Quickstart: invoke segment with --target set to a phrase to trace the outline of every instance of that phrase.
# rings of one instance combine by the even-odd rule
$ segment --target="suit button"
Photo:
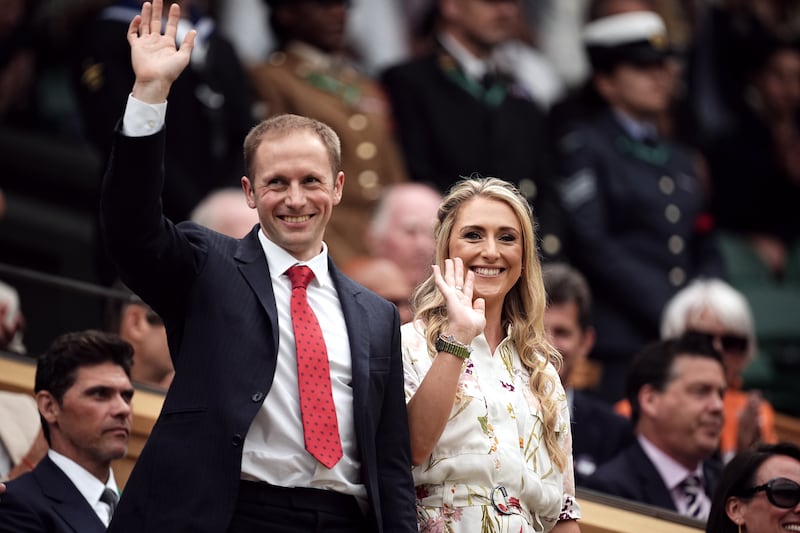
[[[257,403],[261,401],[264,397],[264,393],[259,391],[260,392],[255,392],[251,397],[252,402]]]
[[[660,189],[662,193],[666,195],[670,195],[674,192],[675,184],[674,180],[668,176],[662,176],[659,180],[658,184]]]
[[[232,438],[232,446],[237,447],[241,445],[243,441],[242,435],[240,434],[234,434]]]
[[[668,241],[668,245],[669,249],[674,255],[678,255],[682,253],[684,249],[685,245],[684,240],[681,236],[677,235],[672,235]]]
[[[670,223],[675,224],[680,220],[681,216],[681,212],[679,207],[674,204],[669,204],[665,209],[665,217]]]
[[[686,278],[686,273],[682,268],[678,267],[673,267],[669,272],[668,276],[671,284],[676,287],[681,286],[685,282]]]

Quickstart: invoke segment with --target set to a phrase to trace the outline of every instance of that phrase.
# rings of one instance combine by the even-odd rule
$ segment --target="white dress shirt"
[[[105,484],[81,466],[71,459],[51,449],[48,452],[48,456],[67,476],[87,501],[102,522],[108,527],[111,518],[109,505],[99,500],[107,487],[118,494],[120,494],[114,477],[113,470],[109,469],[109,475],[108,480]]]
[[[693,474],[699,478],[702,484],[705,484],[702,463],[701,461],[694,470],[688,470],[658,448],[644,436],[638,435],[638,440],[644,451],[659,473],[672,498],[679,513],[686,515],[688,503],[682,484],[686,477]],[[703,502],[701,507],[706,515],[710,507],[710,500],[703,490],[699,497]]]

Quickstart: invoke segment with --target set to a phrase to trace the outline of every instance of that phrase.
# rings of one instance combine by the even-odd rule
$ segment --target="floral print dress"
[[[542,440],[543,428],[539,403],[530,390],[530,375],[523,366],[508,335],[492,354],[484,335],[474,338],[471,357],[465,361],[449,421],[439,441],[426,462],[413,468],[416,489],[419,530],[424,533],[524,533],[549,531],[559,519],[580,518],[580,512],[575,495],[571,453],[571,436],[566,395],[554,367],[548,362],[544,370],[553,375],[556,386],[554,393],[559,404],[558,441],[569,459],[568,466],[563,473],[552,463]],[[412,398],[434,361],[427,351],[422,322],[416,321],[401,326],[406,402]]]

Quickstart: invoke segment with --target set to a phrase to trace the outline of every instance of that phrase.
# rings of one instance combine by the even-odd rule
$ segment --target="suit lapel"
[[[52,462],[49,457],[45,457],[34,472],[38,482],[42,488],[43,494],[51,501],[54,511],[77,533],[101,533],[107,530],[93,509],[65,473]]]
[[[362,423],[367,403],[369,376],[369,328],[362,323],[365,318],[370,316],[369,310],[365,308],[358,297],[362,289],[348,279],[344,277],[329,258],[329,269],[338,293],[347,329],[351,353],[353,393],[356,431],[360,439],[361,435],[359,429],[365,427]]]
[[[670,493],[663,481],[660,474],[645,453],[637,441],[634,446],[634,450],[632,454],[632,461],[635,467],[635,474],[640,480],[645,501],[651,502],[652,504],[673,510],[677,512],[677,509]]]
[[[273,348],[273,353],[277,354],[278,349],[279,333],[277,319],[278,315],[269,269],[264,252],[258,237],[259,226],[256,226],[251,232],[240,241],[234,258],[240,263],[238,267],[243,276],[254,292],[269,318],[271,324]]]

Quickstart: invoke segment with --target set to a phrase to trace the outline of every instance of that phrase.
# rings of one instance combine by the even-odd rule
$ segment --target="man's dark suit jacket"
[[[585,481],[584,486],[591,489],[615,496],[647,504],[658,506],[678,512],[669,490],[664,483],[658,471],[645,453],[638,440],[634,441],[611,460],[600,466],[596,472]],[[704,486],[706,494],[711,498],[721,472],[721,464],[714,460],[708,460],[703,463]]]
[[[522,191],[532,204],[543,235],[553,234],[562,239],[562,213],[552,185],[552,164],[549,153],[545,115],[530,98],[526,97],[521,85],[510,80],[496,82],[506,87],[505,95],[499,103],[489,103],[481,95],[481,89],[468,79],[452,56],[441,48],[432,54],[391,67],[382,74],[381,80],[390,99],[398,136],[411,180],[432,184],[444,193],[461,177],[475,173],[504,179],[517,184],[524,180],[535,184],[535,192],[525,187]]]
[[[159,198],[163,179],[164,130],[153,136],[132,139],[118,134],[102,189],[101,220],[107,245],[125,283],[153,307],[164,320],[176,373],[158,419],[128,481],[109,530],[116,532],[170,532],[217,533],[226,531],[234,511],[240,481],[242,449],[249,427],[270,389],[275,372],[278,347],[277,311],[265,254],[257,236],[257,227],[239,241],[189,222],[175,226],[161,214]],[[398,312],[390,303],[343,276],[331,262],[330,269],[346,321],[352,358],[352,380],[356,435],[374,532],[417,531],[401,358]]]
[[[576,485],[582,486],[585,479],[595,471],[598,466],[611,459],[633,440],[633,435],[629,419],[616,414],[611,407],[601,399],[580,390],[573,390],[572,411],[572,444]]]
[[[49,457],[44,457],[33,471],[7,483],[7,491],[0,496],[0,533],[102,533],[107,529],[94,510],[68,477]]]

